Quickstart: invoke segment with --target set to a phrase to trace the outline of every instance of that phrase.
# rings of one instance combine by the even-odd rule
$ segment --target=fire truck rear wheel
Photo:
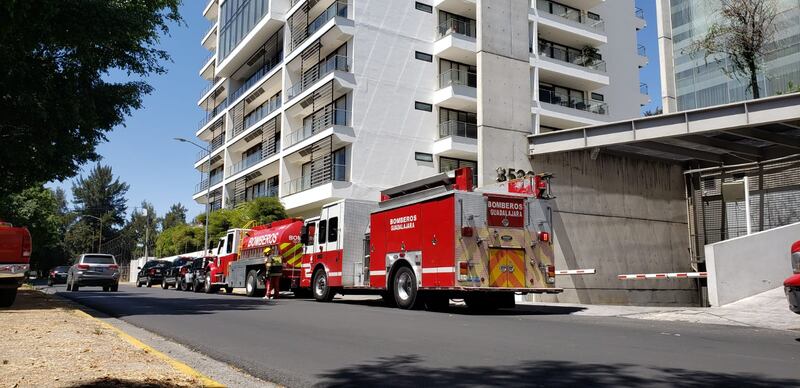
[[[212,285],[210,275],[206,275],[204,285],[204,290],[202,290],[206,293],[214,293],[218,290]]]
[[[323,269],[318,269],[315,273],[313,279],[313,294],[316,301],[323,302],[329,302],[333,299],[334,293],[329,285],[328,281],[328,277],[326,273]]]
[[[422,302],[418,292],[416,278],[413,271],[409,268],[404,266],[398,269],[393,279],[393,292],[397,306],[403,309],[415,309],[421,307]]]

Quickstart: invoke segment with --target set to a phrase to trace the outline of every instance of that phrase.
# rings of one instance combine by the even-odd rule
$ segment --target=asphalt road
[[[800,334],[740,327],[703,325],[570,315],[575,308],[525,306],[489,315],[473,315],[458,306],[445,313],[402,310],[384,307],[378,300],[338,299],[328,304],[298,299],[268,301],[236,295],[210,295],[168,290],[122,286],[116,294],[83,287],[79,293],[66,292],[59,285],[58,294],[178,342],[218,360],[232,364],[257,377],[290,386],[327,385],[350,386],[468,386],[489,385],[522,386],[800,386]]]

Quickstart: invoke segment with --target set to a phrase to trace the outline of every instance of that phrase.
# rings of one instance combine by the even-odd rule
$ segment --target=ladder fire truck
[[[323,206],[319,216],[307,220],[289,219],[247,230],[234,228],[220,242],[217,259],[209,272],[209,287],[246,287],[248,295],[262,295],[263,248],[268,246],[283,256],[284,266],[283,284],[299,293],[311,293],[316,300],[324,302],[332,300],[335,294],[379,294],[389,303],[405,309],[424,307],[434,310],[445,308],[451,299],[463,299],[470,308],[487,309],[515,306],[515,293],[558,293],[563,290],[555,287],[549,183],[549,177],[532,175],[473,191],[472,174],[470,168],[463,168],[382,191],[380,202],[341,200]]]

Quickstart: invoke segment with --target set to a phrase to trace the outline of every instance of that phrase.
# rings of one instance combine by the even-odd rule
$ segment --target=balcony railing
[[[293,194],[335,181],[346,181],[346,165],[342,164],[333,164],[331,167],[329,172],[325,173],[323,177],[318,177],[314,175],[316,179],[312,180],[312,175],[305,175],[301,177],[293,179],[285,183],[285,195],[289,195]]]
[[[266,158],[260,150],[253,154],[246,157],[239,162],[235,163],[229,170],[229,175],[233,175],[238,173],[253,166],[266,159]]]
[[[589,112],[597,114],[606,115],[608,114],[608,107],[606,103],[591,102],[581,99],[571,98],[567,95],[548,90],[539,89],[539,101],[547,103]]]
[[[639,44],[637,48],[637,52],[639,56],[647,57],[646,51],[646,47],[643,45]]]
[[[347,17],[347,1],[336,1],[307,26],[307,36],[311,36],[328,22],[336,16],[343,17]]]
[[[469,22],[460,20],[451,19],[442,23],[437,26],[438,38],[442,38],[452,34],[462,35],[474,38],[476,37],[476,25],[474,21]]]
[[[336,55],[315,65],[317,67],[311,69],[303,74],[302,79],[296,83],[288,90],[287,95],[288,99],[291,99],[303,92],[321,78],[335,70],[349,72],[350,70],[350,60],[346,56]]]
[[[244,125],[245,131],[249,128],[281,107],[282,101],[279,93],[277,95],[271,98],[246,116],[245,115],[244,121]]]
[[[230,101],[234,101],[253,86],[261,82],[264,77],[281,62],[283,56],[281,52],[266,63],[248,78],[244,83],[231,93],[229,97]]]
[[[439,123],[439,137],[444,138],[452,136],[477,139],[477,125],[474,123],[470,123],[453,120]]]
[[[253,195],[246,198],[245,197],[245,202],[254,200],[255,199],[263,197],[278,197],[279,189],[278,191],[278,186],[267,186],[263,192],[258,192]]]
[[[204,87],[200,94],[201,99],[204,96],[214,88],[219,81],[220,81],[221,77],[215,77],[207,83]]]
[[[477,74],[466,70],[455,69],[451,69],[440,74],[439,81],[439,88],[442,89],[448,87],[448,86],[459,85],[471,87],[477,87]]]
[[[558,47],[551,47],[552,50],[541,50],[540,55],[560,61],[570,63],[579,66],[584,67],[602,72],[606,72],[606,62],[602,60],[584,55],[578,50],[565,50]]]
[[[208,144],[209,151],[213,153],[213,152],[221,147],[225,142],[225,133],[223,132],[212,139]],[[205,150],[198,151],[198,161],[206,157],[209,153]]]
[[[198,130],[203,127],[207,124],[218,115],[225,109],[227,108],[229,99],[225,98],[220,104],[218,104],[215,108],[208,112],[206,114],[200,121],[198,125]]]
[[[298,143],[325,129],[329,128],[335,125],[347,125],[349,116],[349,112],[347,110],[339,109],[334,109],[315,116],[310,120],[305,120],[304,123],[303,128],[289,134],[286,138],[287,147]]]
[[[220,173],[213,176],[209,179],[202,180],[198,185],[196,185],[195,193],[199,193],[209,188],[209,185],[213,186],[220,183],[223,178],[223,174]]]
[[[640,88],[640,93],[644,95],[649,95],[648,90],[648,85],[645,83],[640,83],[639,90]]]
[[[644,12],[643,9],[639,8],[640,7],[635,7],[635,16],[639,18],[644,20],[645,18]]]
[[[547,0],[537,0],[537,10],[550,14],[581,24],[598,31],[604,31],[604,21],[598,17],[589,17],[588,14],[580,10],[565,6],[558,3]]]

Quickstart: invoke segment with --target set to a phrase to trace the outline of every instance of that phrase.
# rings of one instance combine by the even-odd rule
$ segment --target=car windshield
[[[88,264],[116,264],[112,256],[100,255],[87,255],[83,257],[82,262]]]
[[[54,272],[65,272],[69,270],[69,267],[67,266],[58,266],[53,269]]]

